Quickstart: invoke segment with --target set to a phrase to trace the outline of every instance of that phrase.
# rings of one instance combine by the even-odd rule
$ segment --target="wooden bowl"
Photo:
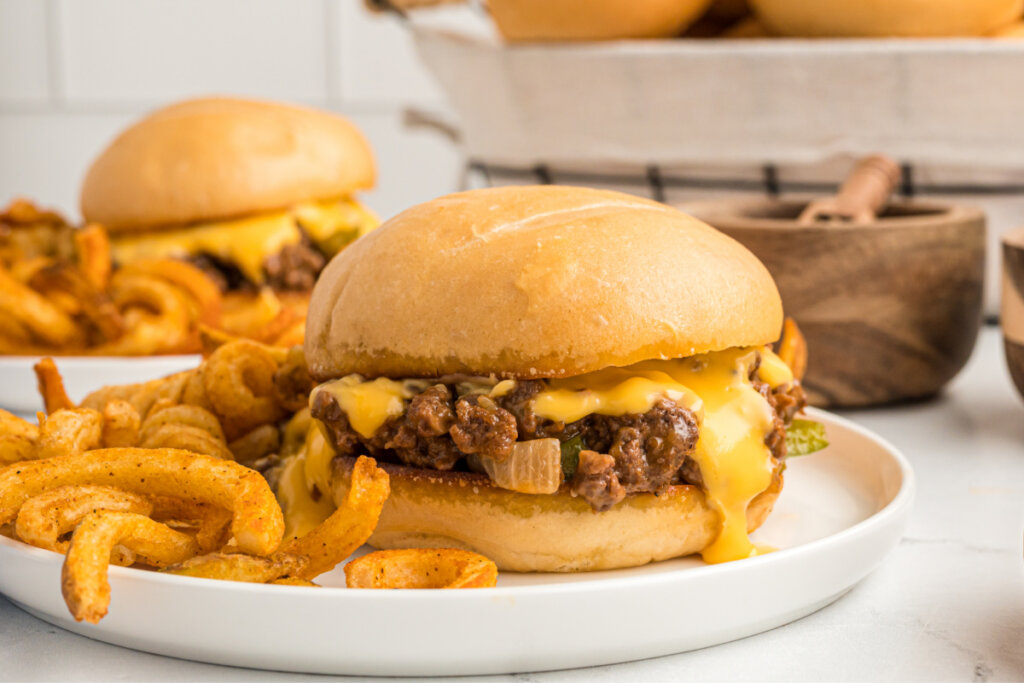
[[[888,206],[874,223],[802,226],[795,221],[808,202],[762,199],[693,202],[680,207],[740,241],[764,262],[777,282],[787,314],[796,320],[808,341],[809,362],[804,384],[814,405],[841,407],[869,406],[933,396],[962,369],[973,349],[981,323],[985,250],[985,217],[979,209],[920,203],[899,203]]]
[[[1006,358],[1010,373],[1019,392],[1024,396],[1024,227],[1003,235],[1002,243],[1003,265],[1003,282],[1001,304],[1001,317]]]

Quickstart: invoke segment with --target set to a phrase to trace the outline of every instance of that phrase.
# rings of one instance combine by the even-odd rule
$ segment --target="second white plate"
[[[123,357],[53,356],[63,378],[70,398],[77,402],[91,392],[104,386],[136,383],[154,379],[196,367],[202,359],[200,355],[179,355],[175,356]],[[42,356],[0,356],[0,408],[19,414],[33,414],[44,407],[38,393],[33,366]]]
[[[42,619],[85,636],[136,649],[188,659],[239,666],[303,672],[372,675],[460,675],[521,672],[600,665],[676,653],[738,639],[791,622],[836,600],[876,567],[901,538],[910,510],[914,487],[911,466],[891,445],[855,424],[820,411],[808,411],[827,425],[831,446],[817,455],[790,460],[784,490],[771,518],[755,535],[756,541],[781,549],[765,556],[711,567],[690,557],[632,569],[580,574],[502,574],[496,589],[441,591],[346,590],[340,569],[318,579],[329,588],[284,587],[212,581],[111,567],[112,600],[108,616],[97,626],[73,622],[59,593],[62,556],[0,537],[0,592]]]

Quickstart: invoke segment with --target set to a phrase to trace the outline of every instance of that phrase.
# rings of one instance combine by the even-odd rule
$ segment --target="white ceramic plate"
[[[103,386],[136,383],[161,377],[198,366],[201,359],[200,355],[179,355],[173,356],[129,357],[53,357],[65,381],[65,386],[71,399],[79,402],[87,394]],[[0,408],[20,414],[32,414],[44,408],[37,391],[33,366],[41,358],[37,356],[0,356]]]
[[[695,559],[672,560],[635,569],[568,575],[503,573],[496,589],[444,591],[359,591],[343,589],[343,574],[337,570],[320,578],[321,583],[339,588],[284,587],[221,582],[111,567],[112,600],[109,614],[98,626],[74,623],[59,593],[62,556],[0,537],[0,590],[20,606],[44,620],[80,634],[119,645],[177,657],[238,666],[319,673],[378,675],[459,675],[535,671],[606,664],[681,652],[749,636],[803,617],[836,600],[870,572],[899,541],[910,510],[914,487],[911,466],[892,446],[857,425],[817,410],[811,414],[827,424],[832,445],[824,452],[790,461],[784,490],[771,518],[755,535],[757,541],[782,549],[766,556],[710,567]]]

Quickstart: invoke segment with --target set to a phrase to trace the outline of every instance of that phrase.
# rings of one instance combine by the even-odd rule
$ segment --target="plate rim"
[[[709,573],[722,574],[753,571],[760,567],[787,561],[792,555],[803,552],[828,551],[828,546],[847,543],[848,539],[868,533],[875,527],[887,525],[892,518],[904,514],[913,503],[916,487],[916,481],[912,466],[904,454],[885,438],[851,420],[820,409],[808,408],[806,414],[811,417],[819,416],[876,443],[898,465],[901,475],[900,488],[884,506],[868,517],[840,531],[798,546],[735,562],[698,566],[675,572],[668,571],[636,576],[616,576],[532,585],[501,586],[469,591],[440,591],[429,589],[407,589],[394,591],[355,590],[334,586],[287,586],[298,595],[330,595],[332,600],[400,600],[412,598],[451,601],[491,600],[521,595],[542,596],[546,593],[565,593],[627,587],[622,584],[658,586],[661,582],[696,581]],[[217,590],[259,595],[277,591],[260,584],[180,576],[125,567],[109,566],[110,576],[129,580],[138,579],[164,586],[186,585],[195,590]],[[0,546],[34,556],[42,561],[59,554],[0,535]]]

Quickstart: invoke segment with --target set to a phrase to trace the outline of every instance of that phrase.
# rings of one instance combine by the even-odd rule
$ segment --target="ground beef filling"
[[[519,381],[513,391],[499,398],[476,395],[456,396],[453,385],[435,384],[411,399],[404,414],[390,419],[369,439],[355,432],[333,397],[327,391],[316,394],[311,413],[325,424],[339,454],[351,457],[366,453],[380,460],[439,470],[463,467],[466,455],[475,454],[502,459],[508,455],[516,441],[552,437],[565,441],[581,435],[585,448],[581,452],[575,473],[568,483],[570,491],[586,500],[597,511],[607,510],[631,493],[659,493],[674,484],[702,485],[701,471],[692,457],[700,431],[696,414],[664,397],[645,413],[616,416],[593,415],[569,424],[539,418],[532,410],[532,399],[544,388],[541,381]],[[790,385],[773,390],[760,381],[754,387],[764,394],[775,410],[774,428],[765,441],[777,459],[785,456],[785,425],[805,403],[799,385]]]

